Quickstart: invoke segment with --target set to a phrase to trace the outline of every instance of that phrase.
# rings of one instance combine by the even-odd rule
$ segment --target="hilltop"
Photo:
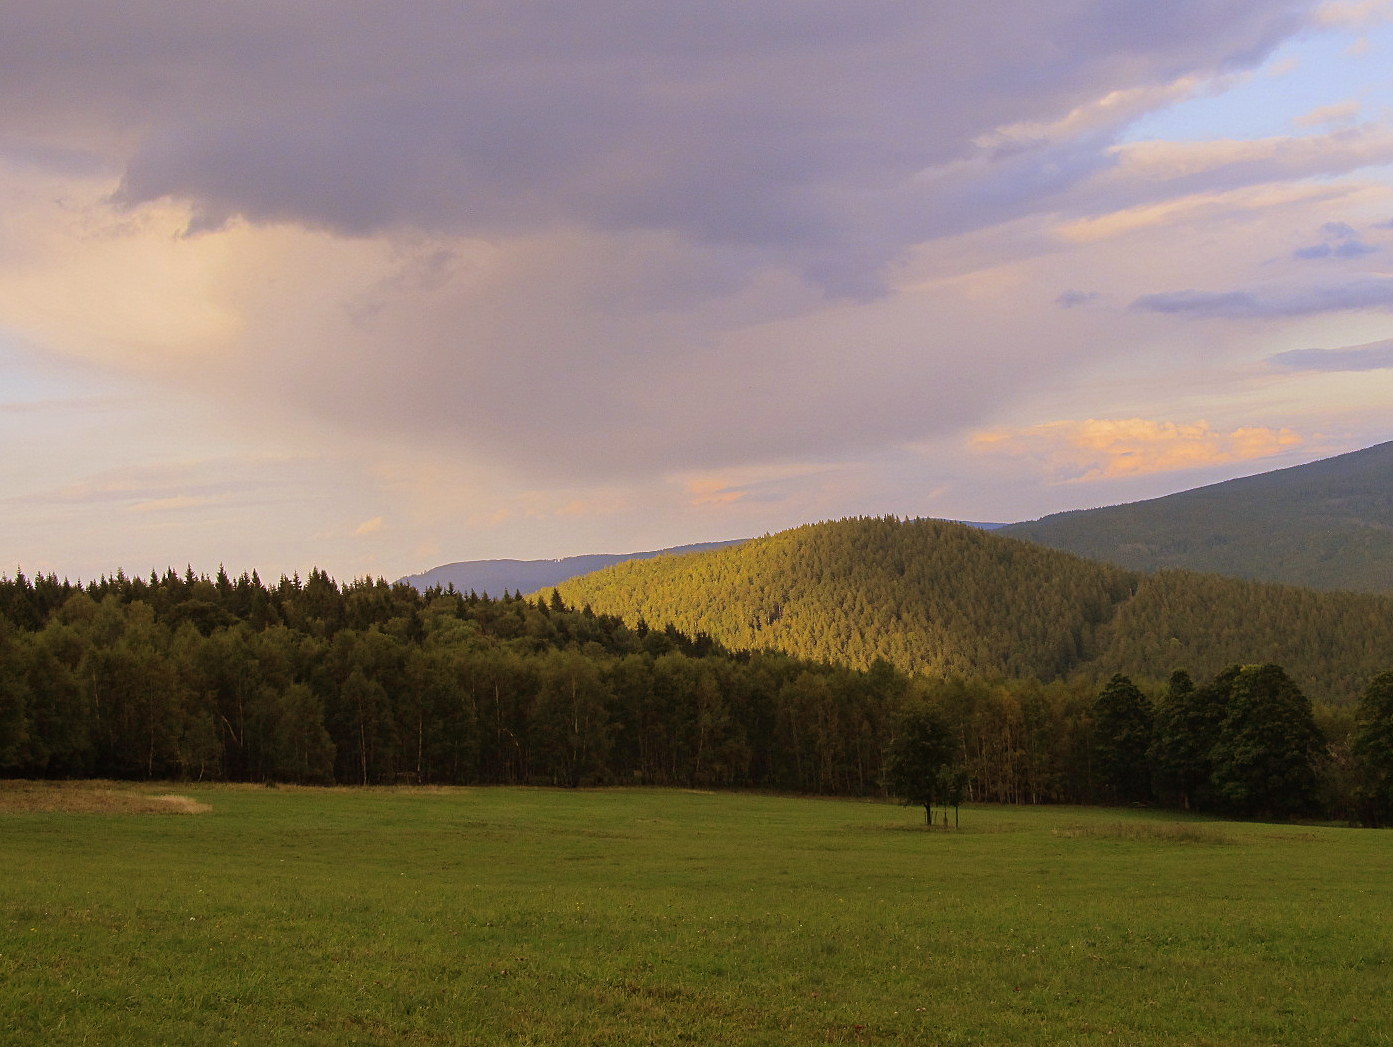
[[[1108,675],[1117,671],[1162,678],[1179,666],[1205,677],[1229,664],[1272,661],[1285,666],[1314,697],[1348,702],[1393,656],[1393,599],[1365,594],[1324,592],[1175,571],[1143,574],[967,526],[939,521],[859,518],[805,526],[719,551],[616,565],[558,586],[565,603],[624,618],[708,635],[733,648],[768,649],[865,668],[882,658],[902,670],[934,676],[995,676],[1052,679],[1074,674]]]
[[[999,533],[1139,571],[1153,571],[1169,567],[1315,588],[1393,593],[1393,441],[1316,462],[1228,481],[1137,503],[1061,513],[999,529]]]

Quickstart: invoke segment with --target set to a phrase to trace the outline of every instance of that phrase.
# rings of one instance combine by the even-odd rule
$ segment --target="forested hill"
[[[1004,527],[1000,533],[1137,570],[1171,567],[1318,588],[1393,593],[1393,442],[1308,464],[1229,481],[1142,502],[1062,513]]]
[[[902,670],[934,676],[1002,676],[1050,680],[1076,673],[1104,676],[1118,671],[1161,678],[1180,666],[1207,677],[1236,662],[1273,662],[1283,665],[1313,697],[1338,703],[1353,700],[1372,676],[1393,660],[1393,599],[1365,594],[1323,592],[1173,571],[1147,575],[944,521],[858,518],[801,527],[714,553],[617,565],[558,587],[564,601],[631,622],[670,623],[687,632],[705,632],[732,648],[768,649],[865,668],[881,657]]]

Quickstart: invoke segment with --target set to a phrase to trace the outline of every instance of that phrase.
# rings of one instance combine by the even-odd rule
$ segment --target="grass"
[[[924,830],[919,810],[863,803],[669,791],[370,790],[179,786],[179,794],[212,809],[196,817],[147,817],[112,795],[157,796],[166,790],[101,784],[108,813],[72,813],[9,797],[46,787],[0,784],[0,1043],[237,1045],[848,1044],[1393,1044],[1384,1005],[1393,966],[1393,890],[1387,873],[1390,836],[1372,831],[1189,821],[1145,811],[966,807],[961,831]]]

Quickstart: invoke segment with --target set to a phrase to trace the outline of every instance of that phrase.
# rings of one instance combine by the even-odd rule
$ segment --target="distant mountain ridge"
[[[621,554],[584,554],[559,559],[531,560],[502,559],[466,561],[439,566],[420,574],[406,576],[399,580],[421,591],[438,586],[442,588],[453,586],[456,591],[464,593],[471,591],[496,597],[513,592],[527,593],[556,586],[570,579],[625,561],[716,550],[741,544],[745,539],[692,544],[659,550]]]
[[[1393,594],[1393,441],[1314,462],[1236,479],[1141,502],[1061,513],[1001,528],[995,532],[1142,572],[1168,567],[1316,588]]]

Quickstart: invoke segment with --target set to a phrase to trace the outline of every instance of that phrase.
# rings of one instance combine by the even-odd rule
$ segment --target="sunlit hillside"
[[[1321,592],[1172,571],[1149,576],[946,521],[858,518],[801,527],[718,552],[622,564],[564,584],[558,589],[566,603],[693,632],[706,632],[731,647],[781,650],[864,668],[880,657],[907,671],[935,675],[999,675],[1048,679],[1079,672],[1106,675],[1118,671],[1161,677],[1180,666],[1207,675],[1235,662],[1274,662],[1284,665],[1315,697],[1346,702],[1393,658],[1393,599],[1363,594]]]

